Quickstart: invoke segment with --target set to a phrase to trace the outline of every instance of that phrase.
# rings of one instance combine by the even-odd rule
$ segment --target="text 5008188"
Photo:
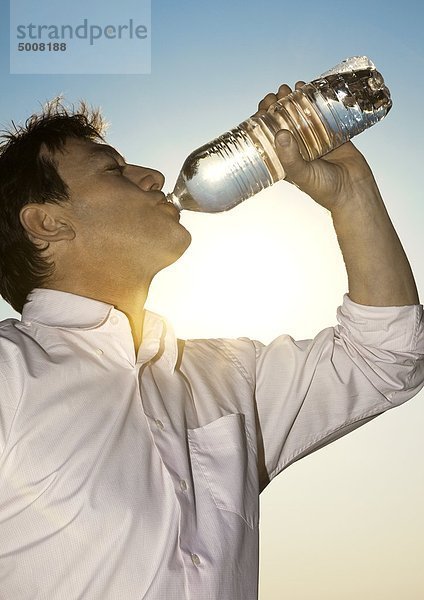
[[[67,50],[67,44],[64,42],[60,43],[56,42],[52,43],[53,42],[46,43],[42,42],[38,43],[36,42],[32,43],[26,42],[28,43],[19,43],[17,47],[18,51],[33,52],[63,52]]]

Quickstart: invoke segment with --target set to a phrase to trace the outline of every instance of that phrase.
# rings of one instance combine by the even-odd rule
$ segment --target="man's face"
[[[98,268],[119,268],[127,271],[136,277],[153,275],[179,258],[190,243],[191,237],[187,230],[179,223],[179,214],[173,205],[167,202],[161,189],[164,182],[163,174],[155,170],[126,163],[123,157],[110,146],[79,139],[69,138],[66,142],[63,152],[57,152],[54,156],[59,173],[70,189],[70,202],[62,205],[65,213],[76,233],[74,248],[85,255],[85,260]]]

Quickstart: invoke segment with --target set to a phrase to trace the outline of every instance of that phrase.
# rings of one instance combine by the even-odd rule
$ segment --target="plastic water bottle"
[[[185,160],[174,189],[167,197],[178,209],[213,213],[228,210],[286,176],[276,153],[274,142],[275,134],[281,129],[289,129],[297,140],[302,156],[307,160],[313,160],[324,155],[382,119],[392,107],[389,91],[372,61],[363,55],[349,58],[304,86],[271,105],[265,114],[250,117],[239,125],[191,153]]]

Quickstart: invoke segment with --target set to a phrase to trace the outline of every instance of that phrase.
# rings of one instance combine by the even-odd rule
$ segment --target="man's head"
[[[75,111],[69,111],[58,101],[50,102],[40,115],[33,115],[23,126],[5,134],[0,149],[0,293],[19,313],[30,291],[36,287],[54,287],[67,290],[72,278],[96,290],[103,280],[131,286],[148,282],[161,269],[175,261],[190,244],[190,234],[179,224],[178,213],[166,200],[161,190],[164,180],[163,175],[156,170],[127,164],[120,154],[105,143],[103,136],[104,124],[99,111],[91,111],[83,104]]]

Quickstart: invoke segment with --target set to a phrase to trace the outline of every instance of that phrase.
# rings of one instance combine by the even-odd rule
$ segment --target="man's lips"
[[[160,196],[158,201],[157,204],[164,204],[168,203],[167,199],[164,193],[162,192],[159,193]]]
[[[161,193],[161,197],[157,203],[157,205],[163,205],[167,208],[169,208],[178,215],[180,214],[180,212],[174,204],[168,201],[165,195],[166,194]]]

